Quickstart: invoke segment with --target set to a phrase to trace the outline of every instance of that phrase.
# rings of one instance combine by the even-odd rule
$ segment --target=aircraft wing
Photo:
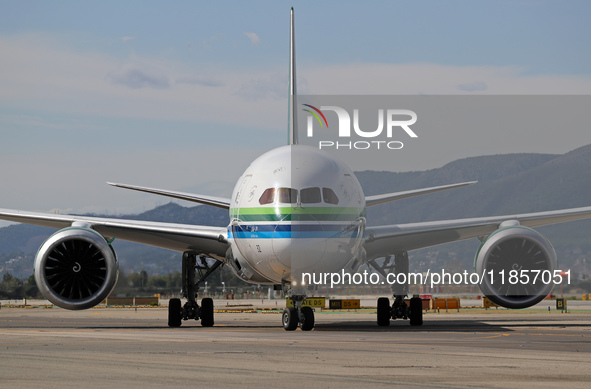
[[[37,213],[12,210],[0,209],[0,219],[60,229],[69,227],[74,223],[79,223],[83,225],[87,225],[108,239],[113,238],[135,242],[182,252],[187,251],[193,251],[204,254],[217,259],[223,259],[229,246],[226,239],[227,233],[225,227],[202,226],[120,219]]]
[[[366,236],[365,247],[368,260],[396,253],[477,237],[485,237],[496,230],[505,221],[518,221],[521,226],[534,227],[583,219],[591,218],[591,207],[569,209],[523,214],[463,219],[427,222],[371,227],[367,227],[365,232]]]

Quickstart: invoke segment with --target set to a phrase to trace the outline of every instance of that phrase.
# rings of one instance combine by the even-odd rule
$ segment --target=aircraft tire
[[[423,320],[422,301],[419,297],[414,297],[410,299],[410,313],[409,317],[411,326],[420,326],[423,324]]]
[[[210,298],[203,298],[201,302],[200,317],[201,315],[201,325],[204,327],[212,327],[214,324],[214,309],[213,300]]]
[[[181,300],[177,298],[169,299],[168,318],[168,327],[180,327],[182,323],[182,315]]]
[[[283,326],[286,331],[293,331],[297,329],[298,323],[299,322],[297,309],[293,307],[286,307],[283,312],[282,317]]]
[[[378,326],[390,326],[391,309],[389,299],[385,297],[381,297],[383,298],[378,298],[377,305],[377,322]]]
[[[309,331],[313,329],[314,327],[314,312],[312,308],[308,306],[305,306],[301,308],[301,312],[303,317],[303,321],[301,325],[301,329],[304,331]]]

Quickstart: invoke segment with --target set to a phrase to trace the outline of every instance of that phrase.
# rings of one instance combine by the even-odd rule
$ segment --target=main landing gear
[[[301,306],[307,295],[291,295],[291,300],[294,306],[285,308],[282,315],[282,320],[283,326],[286,331],[293,331],[297,329],[298,325],[300,325],[303,331],[311,331],[314,327],[314,312],[312,308],[308,306]]]
[[[410,303],[408,306],[403,298],[407,296],[399,295],[395,297],[394,303],[390,307],[390,302],[388,298],[383,297],[378,299],[377,312],[377,322],[378,326],[390,326],[390,319],[395,319],[399,318],[406,319],[410,319],[410,326],[419,326],[423,324],[422,300],[418,297],[414,297],[410,299]]]
[[[181,307],[181,300],[175,297],[169,301],[168,322],[169,327],[180,327],[183,320],[190,320],[188,319],[201,320],[202,327],[210,327],[214,325],[214,311],[213,300],[210,298],[203,298],[200,307],[195,299],[198,293],[198,284],[205,280],[211,273],[222,264],[216,261],[212,266],[208,265],[204,256],[200,256],[200,263],[197,265],[197,254],[190,252],[184,252],[182,260],[182,295],[188,301]],[[200,278],[196,281],[196,275]]]
[[[377,304],[377,322],[378,326],[390,326],[390,319],[410,319],[410,326],[419,326],[423,324],[422,300],[418,297],[411,298],[409,304],[406,303],[405,298],[408,295],[409,289],[408,284],[393,284],[392,290],[394,301],[390,307],[390,299],[383,297],[378,299]],[[373,260],[368,263],[386,278],[389,273],[397,274],[401,273],[409,275],[409,261],[407,252],[403,252],[387,257],[381,265]]]

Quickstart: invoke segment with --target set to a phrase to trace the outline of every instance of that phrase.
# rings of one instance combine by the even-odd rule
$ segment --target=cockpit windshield
[[[297,201],[297,190],[289,188],[279,188],[277,189],[278,195],[277,194],[278,200],[279,203],[289,204],[296,203]]]
[[[313,188],[306,188],[301,190],[300,193],[300,200],[302,204],[310,204],[319,203],[322,201],[321,196],[320,188],[316,187],[311,187]]]
[[[322,202],[335,205],[339,203],[339,199],[335,193],[331,188],[326,188],[313,187],[301,189],[300,191],[290,188],[267,188],[259,198],[259,204],[263,205],[276,203],[283,204],[296,204],[298,201],[302,204],[317,204]],[[298,199],[298,191],[299,193],[299,201]]]

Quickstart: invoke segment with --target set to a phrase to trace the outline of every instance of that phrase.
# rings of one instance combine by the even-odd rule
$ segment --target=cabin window
[[[322,192],[323,198],[325,203],[332,204],[338,204],[339,200],[337,196],[332,189],[328,188],[322,188]]]
[[[320,188],[316,187],[311,187],[313,188],[306,188],[301,190],[300,193],[300,200],[302,204],[306,204],[319,203],[322,201]]]
[[[276,192],[275,188],[269,188],[264,191],[259,200],[260,205],[270,204],[274,202],[275,200],[275,192]]]

